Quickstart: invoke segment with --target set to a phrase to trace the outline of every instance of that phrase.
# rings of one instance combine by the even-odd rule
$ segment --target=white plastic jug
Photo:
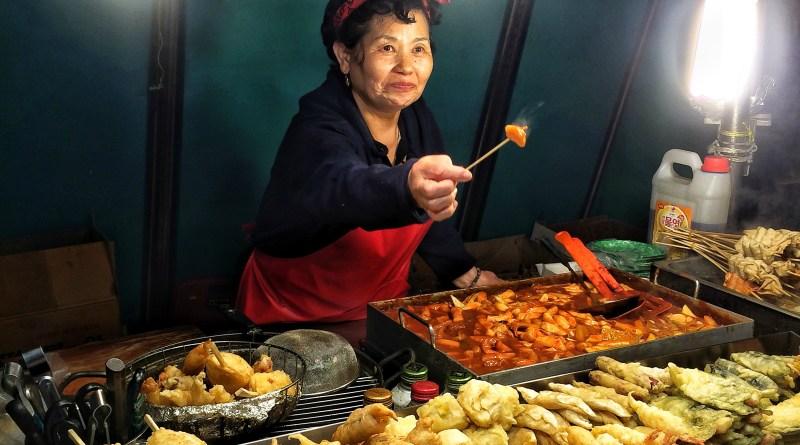
[[[696,152],[671,148],[663,155],[662,161],[652,180],[652,189],[650,207],[649,240],[653,242],[662,240],[660,234],[668,227],[679,227],[710,231],[723,231],[727,223],[731,189],[731,183],[728,160],[719,156],[706,156],[704,163]],[[692,178],[680,176],[673,167],[676,163],[690,167],[692,171]]]

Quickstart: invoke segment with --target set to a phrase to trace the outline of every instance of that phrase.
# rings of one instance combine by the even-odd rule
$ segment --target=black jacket
[[[325,247],[356,227],[368,230],[392,228],[425,221],[428,217],[414,202],[407,184],[408,173],[415,160],[424,155],[444,153],[442,137],[432,114],[422,99],[402,111],[400,117],[401,141],[397,151],[398,165],[392,166],[387,156],[386,147],[373,139],[341,74],[332,69],[321,86],[300,99],[300,111],[294,116],[279,148],[257,218],[253,239],[255,246],[268,255],[279,257],[301,257]],[[448,282],[469,270],[476,262],[466,251],[459,235],[449,221],[434,223],[417,251],[443,281]]]

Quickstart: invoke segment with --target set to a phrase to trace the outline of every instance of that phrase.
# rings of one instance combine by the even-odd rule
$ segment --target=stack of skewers
[[[750,230],[744,230],[742,234],[733,234],[709,232],[680,228],[672,228],[665,232],[665,240],[659,244],[695,251],[717,267],[726,274],[725,286],[741,293],[761,299],[765,297],[779,298],[785,305],[800,311],[800,232],[783,229],[778,230],[770,228],[758,227]]]

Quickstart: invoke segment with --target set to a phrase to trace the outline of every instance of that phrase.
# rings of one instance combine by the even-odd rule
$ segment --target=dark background
[[[115,243],[121,308],[125,324],[137,325],[142,319],[148,88],[155,0],[36,0],[0,3],[0,73],[0,239],[87,225],[92,215],[98,229]],[[178,163],[175,286],[187,286],[208,279],[234,282],[247,247],[240,225],[253,220],[277,146],[301,95],[322,82],[328,63],[318,34],[324,0],[192,0],[186,2],[182,142]],[[508,148],[499,153],[478,239],[530,233],[534,221],[556,224],[579,219],[623,77],[634,51],[648,2],[640,0],[536,0],[511,101],[510,122],[524,109],[541,101],[525,151]],[[670,0],[661,2],[590,214],[605,215],[643,230],[647,220],[651,178],[666,150],[679,147],[704,153],[716,133],[688,103],[684,75],[697,0]],[[759,148],[747,186],[743,221],[797,229],[800,216],[797,207],[800,155],[797,142],[800,105],[799,6],[795,0],[761,0],[765,18],[761,71],[776,78],[776,88],[766,107],[773,113],[773,127],[759,129]],[[437,45],[434,74],[424,95],[436,114],[455,162],[469,163],[506,4],[498,0],[455,0],[443,9],[443,23],[432,31]]]

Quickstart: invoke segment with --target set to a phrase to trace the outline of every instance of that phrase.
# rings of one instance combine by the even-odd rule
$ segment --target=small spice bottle
[[[411,385],[411,402],[410,406],[418,406],[423,404],[439,395],[439,385],[431,380],[426,380],[416,382]]]
[[[474,378],[473,375],[467,372],[457,371],[451,371],[448,375],[445,385],[445,391],[454,395],[457,396],[460,388],[466,383]]]
[[[428,376],[428,370],[426,366],[420,363],[414,362],[405,365],[403,368],[400,381],[392,390],[392,399],[395,408],[403,408],[409,405],[411,401],[411,386],[414,382],[426,380]]]
[[[391,391],[385,388],[379,387],[371,388],[365,391],[364,396],[364,406],[371,404],[377,403],[385,405],[389,408],[393,408],[392,395]]]

